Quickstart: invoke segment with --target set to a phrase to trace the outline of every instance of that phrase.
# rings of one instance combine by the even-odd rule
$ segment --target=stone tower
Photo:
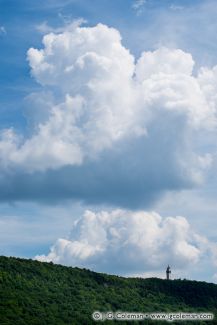
[[[170,279],[171,269],[169,265],[168,266],[166,270],[166,279],[169,280]]]

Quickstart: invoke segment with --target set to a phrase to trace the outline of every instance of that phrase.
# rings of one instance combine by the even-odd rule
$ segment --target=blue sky
[[[71,265],[81,266],[112,273],[147,276],[151,274],[162,276],[165,264],[171,263],[178,277],[183,276],[210,281],[216,281],[215,269],[217,264],[216,207],[216,114],[215,91],[217,83],[215,67],[217,63],[216,20],[217,6],[215,1],[96,0],[70,0],[28,1],[0,0],[0,93],[1,131],[0,234],[1,254],[30,257]],[[141,227],[153,243],[152,257],[144,254],[151,241],[141,241],[137,219],[141,221]],[[48,45],[42,45],[42,39],[46,34],[53,45],[52,54],[48,54]],[[162,257],[169,241],[176,249],[168,256]],[[157,248],[156,242],[164,232],[166,237]],[[124,257],[119,264],[110,262],[118,259],[117,251]],[[70,52],[65,53],[65,39],[70,45]],[[127,258],[138,253],[138,260]],[[98,231],[101,236],[95,237],[91,234]],[[177,232],[178,241],[171,235]],[[43,64],[39,58],[43,50]],[[62,35],[61,42],[57,41],[58,35]],[[120,209],[120,213],[114,213],[114,209]],[[154,261],[144,263],[145,258]]]

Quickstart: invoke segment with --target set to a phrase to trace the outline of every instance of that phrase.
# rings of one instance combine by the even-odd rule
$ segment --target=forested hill
[[[200,311],[211,312],[217,315],[217,285],[209,283],[183,280],[177,280],[169,281],[156,278],[145,279],[133,278],[126,278],[96,273],[85,269],[73,268],[30,260],[4,257],[0,257],[0,324],[4,325],[8,324],[13,325],[62,325],[113,324],[115,321],[97,322],[93,321],[91,316],[94,310],[103,311],[156,312],[187,312]],[[206,324],[205,322],[194,321],[196,322],[179,322],[182,324]],[[149,324],[162,324],[165,322],[149,321]],[[217,324],[215,320],[207,322],[209,324]],[[119,324],[131,324],[134,322],[122,322]]]

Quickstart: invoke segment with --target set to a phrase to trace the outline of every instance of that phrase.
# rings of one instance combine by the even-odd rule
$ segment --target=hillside
[[[0,257],[0,324],[4,325],[8,324],[13,325],[61,325],[66,324],[74,325],[101,324],[100,322],[94,322],[91,317],[93,311],[97,310],[102,311],[117,311],[160,312],[177,312],[182,311],[186,312],[201,311],[217,313],[217,285],[209,283],[183,280],[178,280],[168,281],[155,278],[146,279],[132,278],[125,278],[92,272],[88,270],[57,265],[30,260],[4,257]],[[166,322],[146,321],[147,324],[162,324]],[[107,321],[102,324],[113,324],[115,321]],[[196,321],[192,324],[207,324],[204,322],[200,322]],[[210,324],[217,324],[215,320],[207,322]],[[132,324],[133,322],[123,322],[122,320],[121,324]],[[188,322],[179,322],[185,324]]]

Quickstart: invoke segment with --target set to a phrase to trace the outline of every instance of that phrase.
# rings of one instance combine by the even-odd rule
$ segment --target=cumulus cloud
[[[131,274],[147,272],[150,270],[159,270],[169,263],[176,267],[181,269],[200,261],[208,248],[208,244],[207,240],[196,233],[192,230],[186,218],[180,216],[163,218],[158,214],[154,212],[133,212],[125,210],[114,210],[110,212],[103,211],[95,213],[91,211],[86,211],[83,217],[75,222],[72,231],[67,239],[59,238],[52,247],[47,255],[36,256],[36,259],[43,261],[51,261],[62,264],[89,268],[97,271],[112,272],[122,274]]]
[[[210,153],[202,153],[194,148],[194,139],[202,129],[208,132],[216,129],[215,67],[211,70],[201,69],[197,75],[193,72],[194,61],[191,55],[179,49],[160,48],[152,52],[144,52],[138,60],[122,45],[120,33],[116,29],[100,24],[94,27],[82,27],[77,24],[73,24],[61,30],[47,30],[48,34],[43,37],[43,47],[39,49],[32,48],[27,52],[32,75],[42,87],[41,92],[29,95],[27,100],[29,108],[24,111],[30,128],[27,136],[17,134],[13,129],[0,130],[0,163],[3,170],[1,198],[7,197],[37,197],[44,196],[44,189],[49,189],[51,183],[55,190],[51,189],[51,193],[56,196],[75,197],[89,201],[101,200],[106,202],[124,205],[130,196],[135,204],[151,200],[167,190],[185,188],[201,182],[204,170],[210,165],[212,158]],[[23,179],[19,194],[15,193],[19,179]]]

